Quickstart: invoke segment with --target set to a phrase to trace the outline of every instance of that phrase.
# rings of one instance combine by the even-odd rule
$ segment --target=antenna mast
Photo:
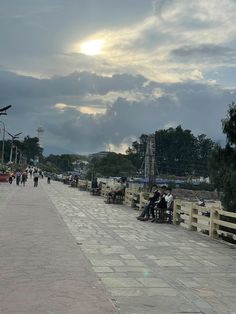
[[[153,184],[156,184],[156,172],[155,153],[156,149],[155,140],[155,134],[150,134],[148,137],[147,141],[145,157],[145,178],[148,183],[149,188],[151,188]]]

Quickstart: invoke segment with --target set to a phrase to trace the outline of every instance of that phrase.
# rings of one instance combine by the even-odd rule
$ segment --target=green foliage
[[[208,176],[208,157],[214,145],[213,141],[202,134],[196,137],[192,134],[190,130],[183,130],[181,126],[178,127],[161,130],[155,132],[156,150],[156,164],[158,169],[158,173],[162,175],[169,175],[184,176],[189,175]],[[128,157],[136,167],[138,171],[141,167],[142,163],[144,159],[148,135],[142,135],[139,142],[133,142],[132,147],[127,150]]]
[[[226,135],[228,141],[224,149],[219,146],[216,146],[211,155],[209,161],[210,176],[213,183],[216,188],[223,191],[222,203],[227,210],[236,212],[236,150],[235,146],[236,142],[236,106],[233,102],[229,107],[228,113],[226,119],[222,120],[223,131]]]
[[[80,157],[77,155],[71,155],[69,154],[55,155],[52,154],[50,155],[44,159],[44,164],[48,166],[47,167],[56,169],[56,172],[59,173],[64,172],[71,171],[75,170],[74,169],[73,161],[74,163]],[[52,170],[51,172],[53,172]]]
[[[94,159],[91,161],[89,174],[90,176],[93,172],[93,175],[98,176],[126,176],[134,174],[136,170],[135,166],[132,163],[127,157],[127,156],[122,154],[118,154],[111,152],[113,153],[108,153],[107,156],[101,159]]]
[[[49,173],[60,174],[62,173],[61,169],[57,167],[53,164],[47,162],[46,164],[43,160],[43,162],[38,164],[38,167],[44,171],[44,172]]]
[[[39,145],[39,141],[38,137],[34,137],[32,138],[28,136],[26,137],[25,137],[21,145],[21,148],[23,151],[24,156],[26,156],[28,163],[32,158],[34,161],[35,157],[37,157],[42,158],[42,154],[43,150]],[[18,144],[19,146],[19,143]]]
[[[229,105],[228,113],[226,118],[222,120],[223,132],[226,136],[229,144],[234,145],[236,145],[236,105],[233,101],[233,103]]]
[[[39,141],[37,137],[32,138],[28,136],[26,137],[25,137],[23,141],[15,140],[13,141],[14,146],[17,146],[19,152],[20,150],[27,162],[30,162],[31,158],[33,161],[36,157],[41,158],[42,158],[42,153],[43,149],[39,146]],[[4,159],[5,163],[9,161],[10,153],[12,142],[11,140],[5,140]],[[2,147],[2,141],[0,141],[0,147]],[[13,161],[14,159],[14,154],[13,156]]]

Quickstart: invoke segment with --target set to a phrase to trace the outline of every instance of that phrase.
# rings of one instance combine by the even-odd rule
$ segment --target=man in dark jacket
[[[160,192],[158,190],[156,185],[151,188],[156,190],[154,190],[154,194],[153,196],[149,198],[149,202],[148,203],[144,208],[142,212],[137,218],[138,220],[145,221],[150,219],[150,212],[151,210],[152,219],[155,218],[154,211],[154,207],[156,202],[159,200],[160,196]]]

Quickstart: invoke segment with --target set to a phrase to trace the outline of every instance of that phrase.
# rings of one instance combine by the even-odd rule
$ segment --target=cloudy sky
[[[44,142],[45,154],[54,153],[87,153],[105,150],[123,152],[129,144],[143,133],[147,134],[159,129],[174,127],[181,124],[183,128],[191,129],[195,135],[204,133],[216,141],[222,141],[221,120],[226,115],[228,104],[236,100],[236,0],[51,0],[0,0],[0,107],[11,104],[12,108],[8,110],[8,115],[0,117],[10,132],[15,133],[22,131],[24,135],[37,136],[36,129],[40,124],[44,129]]]

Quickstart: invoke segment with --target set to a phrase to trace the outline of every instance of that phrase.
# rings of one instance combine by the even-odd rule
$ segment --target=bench
[[[160,223],[170,223],[170,225],[173,221],[173,212],[174,202],[173,200],[168,208],[158,208],[158,204],[156,204],[154,208],[155,212],[155,222]]]
[[[124,199],[125,195],[125,191],[119,191],[115,193],[114,196],[110,195],[108,192],[107,197],[107,198],[105,202],[109,204],[111,203],[114,204],[123,204]]]
[[[98,186],[97,188],[90,188],[90,195],[95,195],[93,196],[97,195],[95,196],[100,196],[101,190]]]
[[[86,191],[87,189],[88,184],[87,181],[79,180],[78,183],[78,189],[82,191]]]

